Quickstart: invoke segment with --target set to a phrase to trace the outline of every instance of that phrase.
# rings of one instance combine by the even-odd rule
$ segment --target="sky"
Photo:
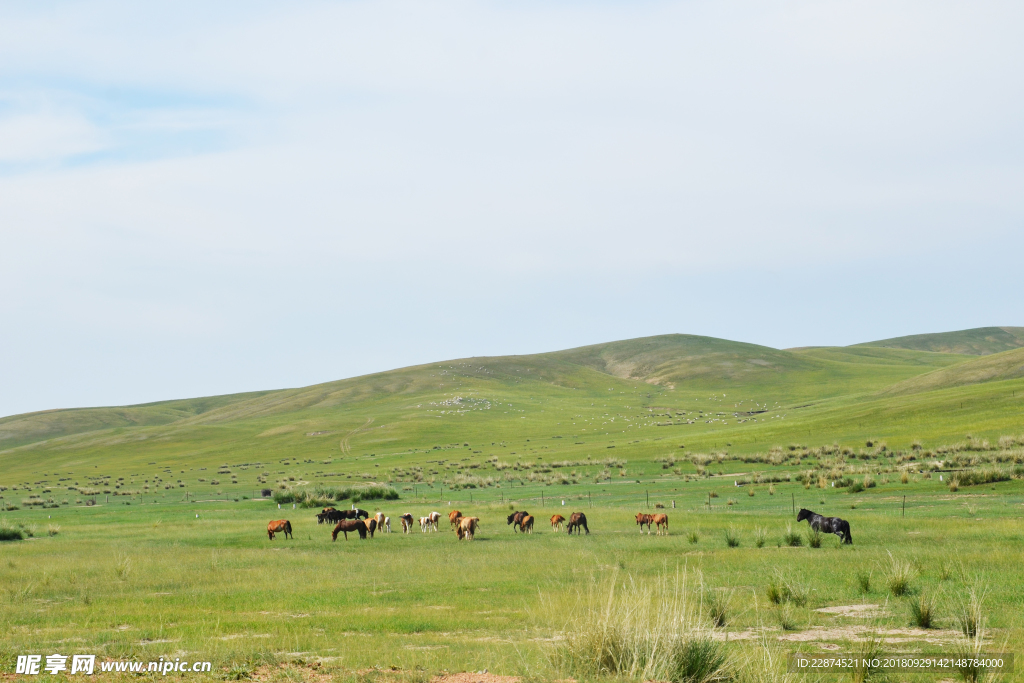
[[[657,334],[701,334],[773,346],[842,345],[909,334],[1024,323],[1024,40],[1024,4],[1012,2],[788,1],[726,2],[179,2],[77,2],[0,4],[0,416],[54,408],[122,404],[306,385],[441,359],[539,352]]]

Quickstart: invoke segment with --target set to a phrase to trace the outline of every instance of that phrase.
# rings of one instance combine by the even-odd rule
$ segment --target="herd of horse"
[[[318,524],[336,522],[332,535],[332,541],[336,541],[338,534],[343,534],[346,541],[348,532],[358,533],[360,539],[373,538],[374,532],[391,533],[391,519],[379,512],[372,516],[366,511],[354,507],[350,510],[337,510],[333,508],[324,508],[317,516]],[[844,544],[853,544],[849,522],[838,517],[827,517],[802,508],[797,517],[798,522],[806,520],[814,531],[836,534]],[[448,515],[451,528],[459,540],[472,540],[481,523],[479,517],[464,517],[459,510],[452,510]],[[568,534],[590,533],[585,513],[573,511],[568,520],[560,514],[553,515],[550,520],[552,531],[561,531],[564,524]],[[668,515],[664,513],[636,513],[636,522],[642,534],[645,525],[649,536],[654,524],[657,535],[668,534]],[[532,534],[534,527],[534,517],[525,510],[512,512],[507,518],[507,524],[512,526],[514,533]],[[276,520],[269,523],[267,528],[269,539],[274,540],[276,533],[284,533],[286,538],[292,537],[292,526],[288,520]],[[419,518],[421,532],[437,532],[441,515],[437,512],[432,512],[427,516]],[[413,528],[414,518],[409,512],[400,516],[403,533],[410,533]]]

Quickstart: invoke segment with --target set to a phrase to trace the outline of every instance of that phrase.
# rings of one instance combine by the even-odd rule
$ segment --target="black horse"
[[[354,517],[352,518],[359,519],[364,519],[362,520],[368,519],[370,515],[367,511],[357,508],[347,512],[354,513]]]
[[[847,521],[837,517],[826,517],[806,509],[801,509],[796,517],[798,522],[808,520],[809,524],[811,528],[822,532],[835,534],[841,539],[844,544],[852,544],[852,538],[850,530],[850,526]]]

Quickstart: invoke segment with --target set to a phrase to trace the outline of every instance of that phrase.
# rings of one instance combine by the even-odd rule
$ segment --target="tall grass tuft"
[[[120,554],[115,557],[114,573],[117,578],[126,582],[130,575],[132,567],[132,560],[128,555]]]
[[[702,600],[704,609],[708,618],[714,627],[719,628],[723,627],[727,624],[728,606],[732,593],[726,589],[710,589],[702,587]]]
[[[767,529],[760,527],[756,527],[754,534],[754,543],[757,548],[762,548],[766,544],[768,535]]]
[[[986,592],[984,587],[977,585],[970,587],[965,595],[961,596],[957,604],[956,622],[959,629],[967,638],[975,638],[984,631],[985,623],[983,608],[983,602]]]
[[[912,624],[924,629],[928,629],[932,628],[935,620],[935,600],[924,593],[922,593],[917,599],[910,602],[910,612]]]
[[[808,545],[812,548],[820,548],[822,541],[822,535],[819,530],[812,527],[808,527],[807,534]]]
[[[798,606],[806,606],[809,595],[809,588],[804,584],[788,578],[779,570],[775,569],[766,589],[766,596],[771,603],[778,605],[790,602]]]
[[[859,571],[856,576],[856,582],[860,591],[864,593],[869,593],[871,588],[871,571]]]
[[[50,537],[55,536],[59,534],[61,527],[59,524],[54,524],[50,523],[47,528],[47,532]]]
[[[792,608],[789,604],[782,604],[774,613],[777,623],[783,631],[793,631],[797,629],[794,612]]]
[[[690,544],[695,544],[699,542],[700,538],[700,533],[698,529],[695,529],[690,531],[687,535],[687,539]]]
[[[786,533],[783,536],[783,544],[789,546],[794,547],[798,547],[802,545],[802,539],[799,534],[792,529],[792,524],[787,523]]]
[[[738,547],[740,544],[738,533],[736,529],[731,525],[725,532],[725,536],[726,542],[728,547]]]
[[[916,571],[911,563],[905,560],[900,560],[894,557],[891,552],[888,552],[889,558],[888,566],[884,568],[886,577],[886,584],[891,594],[898,597],[908,594],[910,591],[910,583],[916,575]]]
[[[6,541],[23,540],[25,536],[21,529],[8,523],[6,519],[0,520],[0,541]]]
[[[628,576],[625,580],[615,577],[602,595],[595,591],[582,598],[564,628],[564,640],[553,656],[554,663],[564,676],[586,681],[605,676],[644,680],[671,681],[675,683],[703,683],[723,677],[726,659],[723,645],[712,638],[714,628],[702,618],[692,599],[684,574],[641,583]]]

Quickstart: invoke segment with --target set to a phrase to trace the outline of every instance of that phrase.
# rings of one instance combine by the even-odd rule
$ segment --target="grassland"
[[[984,587],[990,646],[1021,652],[1020,581],[1024,381],[1016,370],[1020,352],[928,338],[971,354],[876,345],[782,351],[721,340],[673,335],[533,356],[461,359],[302,388],[119,408],[58,411],[0,419],[0,494],[5,524],[34,531],[31,539],[0,543],[4,671],[15,653],[73,648],[112,657],[203,656],[223,666],[304,659],[350,675],[376,665],[407,671],[484,670],[546,680],[564,676],[556,655],[565,629],[586,593],[611,580],[651,582],[685,571],[695,595],[724,599],[731,670],[739,678],[753,675],[744,662],[768,639],[783,651],[811,643],[854,650],[869,626],[903,649],[957,643],[956,614],[970,587]],[[393,485],[401,500],[362,503],[391,515],[457,508],[484,520],[478,540],[459,544],[452,533],[400,535],[334,543],[311,511],[262,499],[261,492],[371,484]],[[782,543],[796,506],[850,519],[856,543],[842,548],[832,536],[813,549],[800,526],[801,548]],[[579,538],[549,532],[544,518],[571,509],[586,511],[593,534]],[[671,517],[669,537],[640,536],[631,515],[661,503]],[[910,595],[896,598],[883,585],[890,552],[913,569]],[[938,629],[908,630],[911,601],[935,597]],[[512,533],[503,520],[510,506],[529,509],[540,522],[530,538]],[[268,519],[291,518],[296,539],[268,541],[264,530]],[[803,598],[776,606],[767,599],[772,581],[792,587]],[[987,472],[994,481],[950,488],[949,481]],[[820,609],[874,604],[869,617]],[[726,531],[738,537],[739,547],[727,547]]]

